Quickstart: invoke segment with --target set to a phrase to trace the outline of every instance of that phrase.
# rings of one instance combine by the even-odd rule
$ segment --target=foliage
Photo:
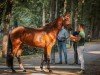
[[[40,27],[42,23],[42,9],[43,3],[44,1],[45,8],[47,11],[46,13],[48,13],[48,12],[47,8],[48,10],[48,4],[49,4],[48,0],[16,0],[14,5],[12,13],[13,15],[13,17],[17,18],[19,25],[22,25],[30,27]],[[13,20],[12,21],[13,23]]]
[[[28,55],[39,54],[43,54],[43,51],[45,51],[41,48],[36,47],[32,47],[25,45],[23,47],[23,54],[21,55]],[[53,47],[52,51],[55,52],[59,51],[58,50],[57,45],[56,43]]]
[[[21,55],[27,55],[38,54],[36,53],[40,54],[43,53],[43,49],[35,47],[32,47],[25,45],[23,47],[23,54]]]
[[[42,18],[43,10],[44,9],[45,9],[45,15],[46,21],[48,21],[52,18],[53,18],[53,21],[56,13],[57,16],[55,17],[57,17],[61,14],[63,13],[64,3],[65,0],[14,0],[10,0],[13,1],[13,7],[11,13],[11,17],[7,18],[10,19],[10,24],[11,28],[15,23],[14,24],[15,19],[17,21],[19,26],[22,25],[22,26],[33,27],[41,27],[42,25]],[[95,33],[99,38],[100,36],[100,28],[99,24],[100,16],[99,17],[100,0],[66,0],[67,1],[66,4],[67,2],[66,6],[67,5],[66,9],[67,11],[71,11],[71,15],[72,13],[74,14],[71,19],[74,19],[71,21],[75,21],[76,20],[75,16],[75,12],[78,11],[78,23],[84,23],[86,26],[86,30],[87,34],[86,34],[87,36],[88,32],[92,32],[95,38]],[[10,1],[8,0],[0,0],[0,30],[2,30],[6,28],[5,24],[1,26],[1,24],[4,18],[6,6],[7,6],[7,1]],[[26,52],[24,53],[27,53],[27,49],[29,49],[30,50],[29,54],[32,53],[31,50],[33,50],[33,48],[27,46],[24,48]],[[75,27],[75,22],[71,22],[74,24],[72,24],[73,26],[73,30]],[[2,39],[1,36],[0,34],[0,39]],[[56,7],[57,5],[57,11],[56,9],[55,5]],[[49,17],[52,15],[53,17]],[[43,7],[44,4],[44,8],[43,9]],[[53,3],[55,4],[50,4]],[[37,47],[36,49],[38,49]],[[34,53],[34,51],[32,52]]]

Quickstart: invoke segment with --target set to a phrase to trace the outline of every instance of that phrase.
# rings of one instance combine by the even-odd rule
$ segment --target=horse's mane
[[[61,21],[61,17],[58,17],[58,18],[54,20],[54,21],[47,24],[43,27],[43,29],[48,31],[53,29],[56,28],[57,28],[57,24],[60,19]]]
[[[56,26],[56,22],[54,21],[55,22],[51,22],[47,24],[43,27],[43,29],[47,29],[54,28]]]

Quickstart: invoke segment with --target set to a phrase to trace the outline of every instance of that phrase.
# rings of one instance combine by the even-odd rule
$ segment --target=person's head
[[[85,29],[85,25],[83,24],[79,24],[78,27],[78,31],[84,30]]]
[[[70,20],[71,16],[69,12],[65,13],[63,17],[64,19],[63,23],[65,28],[66,26],[67,28],[71,27],[71,21]]]

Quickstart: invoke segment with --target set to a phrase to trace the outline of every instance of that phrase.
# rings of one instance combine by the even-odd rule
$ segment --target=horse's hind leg
[[[26,72],[26,71],[23,66],[21,59],[21,56],[20,58],[22,51],[22,49],[19,49],[17,52],[17,57],[16,55],[19,65],[20,69],[24,71],[22,72]]]
[[[17,57],[19,64],[20,69],[24,71],[22,72],[26,72],[26,70],[25,70],[21,61],[21,58],[19,57]]]
[[[49,72],[53,72],[52,71],[50,67],[50,58],[47,58],[47,70],[48,68]]]
[[[52,71],[50,67],[50,61],[51,49],[53,47],[48,46],[50,47],[47,47],[47,70],[48,68],[49,72],[53,72]]]

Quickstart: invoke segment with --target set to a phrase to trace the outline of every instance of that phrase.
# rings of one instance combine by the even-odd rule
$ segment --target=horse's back
[[[32,32],[32,28],[24,27],[25,26],[21,26],[14,28],[10,33],[10,35],[13,37],[18,36],[22,37],[20,36],[30,32],[31,30]]]

